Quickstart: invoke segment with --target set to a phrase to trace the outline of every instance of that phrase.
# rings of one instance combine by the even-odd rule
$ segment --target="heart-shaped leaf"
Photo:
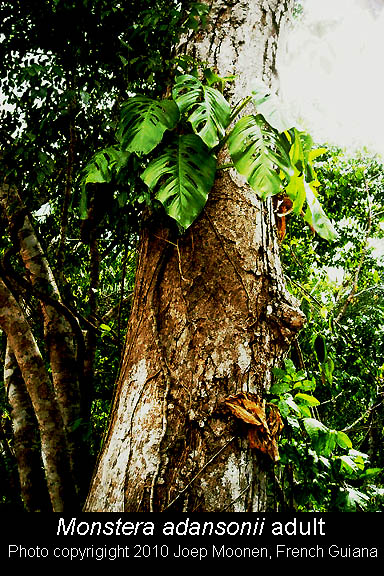
[[[216,168],[216,158],[211,154],[202,140],[193,134],[178,136],[173,144],[168,147],[160,157],[151,161],[142,175],[142,179],[151,190],[155,192],[155,196],[163,205],[169,216],[176,220],[180,227],[185,229],[189,227],[204,207],[209,193],[214,183]]]

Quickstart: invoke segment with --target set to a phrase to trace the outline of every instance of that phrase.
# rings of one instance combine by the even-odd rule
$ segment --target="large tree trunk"
[[[134,301],[127,334],[124,357],[109,428],[85,508],[89,511],[261,511],[266,509],[266,471],[273,461],[251,445],[246,425],[232,415],[224,400],[241,392],[264,410],[264,394],[271,382],[271,369],[279,360],[303,323],[303,317],[285,289],[276,238],[272,202],[264,202],[232,172],[219,171],[204,212],[180,239],[171,228],[155,225],[149,218],[144,224],[140,242]],[[257,76],[271,83],[281,20],[288,4],[277,0],[228,2],[217,0],[212,3],[209,27],[187,43],[199,59],[205,61],[221,75],[238,74],[235,87],[228,96],[233,105],[249,93],[249,82]]]

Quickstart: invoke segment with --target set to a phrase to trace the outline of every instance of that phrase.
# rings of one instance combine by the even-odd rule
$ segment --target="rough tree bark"
[[[276,238],[272,202],[260,202],[256,194],[230,171],[218,171],[216,182],[204,211],[184,236],[178,237],[170,227],[157,225],[149,219],[144,223],[141,237],[133,307],[128,327],[124,356],[109,428],[85,507],[85,511],[206,511],[261,511],[266,509],[266,470],[271,464],[269,458],[250,446],[246,425],[232,416],[225,403],[227,396],[250,392],[261,401],[271,381],[271,368],[279,361],[303,323],[303,316],[285,288]],[[278,0],[229,1],[214,0],[211,4],[208,27],[186,43],[186,49],[223,75],[238,74],[234,88],[226,95],[233,105],[249,94],[249,84],[255,76],[272,83],[279,32],[289,4]]]
[[[84,444],[81,437],[82,429],[79,425],[82,415],[81,391],[80,386],[83,367],[79,359],[83,360],[84,352],[82,348],[82,334],[76,319],[67,310],[67,317],[58,307],[61,302],[60,293],[46,257],[39,242],[24,205],[16,188],[4,181],[0,188],[0,206],[8,222],[13,253],[19,257],[24,267],[28,281],[20,277],[17,282],[22,283],[21,290],[25,285],[27,290],[34,290],[40,302],[44,328],[44,334],[52,376],[52,383],[61,420],[51,424],[58,426],[62,425],[72,473],[72,481],[78,495],[85,490],[84,482],[88,482],[88,476],[83,472],[87,460],[84,456]],[[11,277],[16,275],[14,270],[6,270],[2,273]],[[17,359],[24,351],[12,348],[14,354]],[[6,332],[10,343],[11,336]],[[19,468],[21,476],[25,473]],[[22,376],[26,379],[26,374],[22,372]],[[70,504],[75,507],[75,500]],[[15,344],[21,344],[16,339]],[[81,335],[76,339],[76,334]],[[61,309],[65,308],[61,303]]]
[[[27,512],[51,511],[49,497],[42,464],[38,427],[32,403],[15,357],[8,343],[6,350],[4,369],[4,384],[8,400],[12,410],[11,415],[14,441],[13,446],[18,468],[21,497]]]
[[[9,347],[13,352],[24,381],[38,423],[40,436],[42,458],[46,477],[47,485],[53,511],[58,512],[68,509],[76,502],[73,480],[69,463],[67,443],[62,418],[45,364],[24,314],[8,287],[0,277],[0,327],[6,334]]]

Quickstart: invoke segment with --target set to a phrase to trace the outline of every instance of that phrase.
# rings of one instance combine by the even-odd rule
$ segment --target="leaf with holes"
[[[123,149],[140,155],[150,153],[161,141],[166,130],[172,130],[176,125],[180,116],[178,106],[171,100],[163,100],[159,101],[145,96],[135,96],[130,99],[122,106],[121,117],[118,133],[118,138]]]
[[[229,104],[221,93],[213,87],[203,85],[196,77],[189,75],[184,75],[177,78],[172,93],[173,98],[179,108],[181,113],[186,115],[194,131],[204,142],[210,148],[215,147],[224,135],[230,120],[231,110]]]
[[[194,134],[190,134],[177,137],[172,145],[167,148],[161,156],[150,162],[141,177],[150,190],[154,191],[156,199],[162,203],[168,215],[177,221],[180,227],[184,229],[188,228],[200,213],[204,206],[215,179],[216,165],[216,157],[211,154],[202,140]]]
[[[118,173],[121,168],[125,166],[129,157],[129,153],[120,150],[119,148],[113,146],[97,152],[83,170],[82,180],[82,184],[85,185],[89,183],[107,183],[111,181],[113,172]]]
[[[120,171],[127,163],[131,153],[119,149],[118,147],[112,146],[97,152],[88,163],[83,170],[81,177],[80,217],[84,220],[87,216],[87,199],[86,188],[87,184],[101,184],[111,182],[112,178],[117,175]]]
[[[234,164],[239,173],[245,176],[250,185],[263,200],[272,195],[279,193],[281,186],[281,180],[277,168],[283,171],[289,180],[291,166],[289,158],[289,143],[284,135],[280,135],[267,123],[261,115],[248,115],[240,119],[234,127],[228,138],[229,151]]]

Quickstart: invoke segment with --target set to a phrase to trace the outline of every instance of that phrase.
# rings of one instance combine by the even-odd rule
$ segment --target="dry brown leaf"
[[[251,448],[256,449],[270,456],[273,461],[277,462],[279,458],[277,439],[283,428],[283,423],[277,406],[269,403],[269,413],[267,418],[265,411],[265,403],[259,397],[254,394],[248,393],[238,393],[240,394],[230,396],[224,401],[235,416],[250,426],[248,433],[248,437]]]
[[[228,406],[235,416],[247,423],[256,426],[262,427],[268,430],[268,426],[265,413],[264,407],[260,400],[256,395],[249,393],[239,393],[239,394],[230,396],[223,401]]]
[[[284,427],[279,410],[277,406],[273,404],[269,404],[270,412],[269,410],[268,420],[269,428],[271,433],[274,437],[278,437],[281,433]]]

